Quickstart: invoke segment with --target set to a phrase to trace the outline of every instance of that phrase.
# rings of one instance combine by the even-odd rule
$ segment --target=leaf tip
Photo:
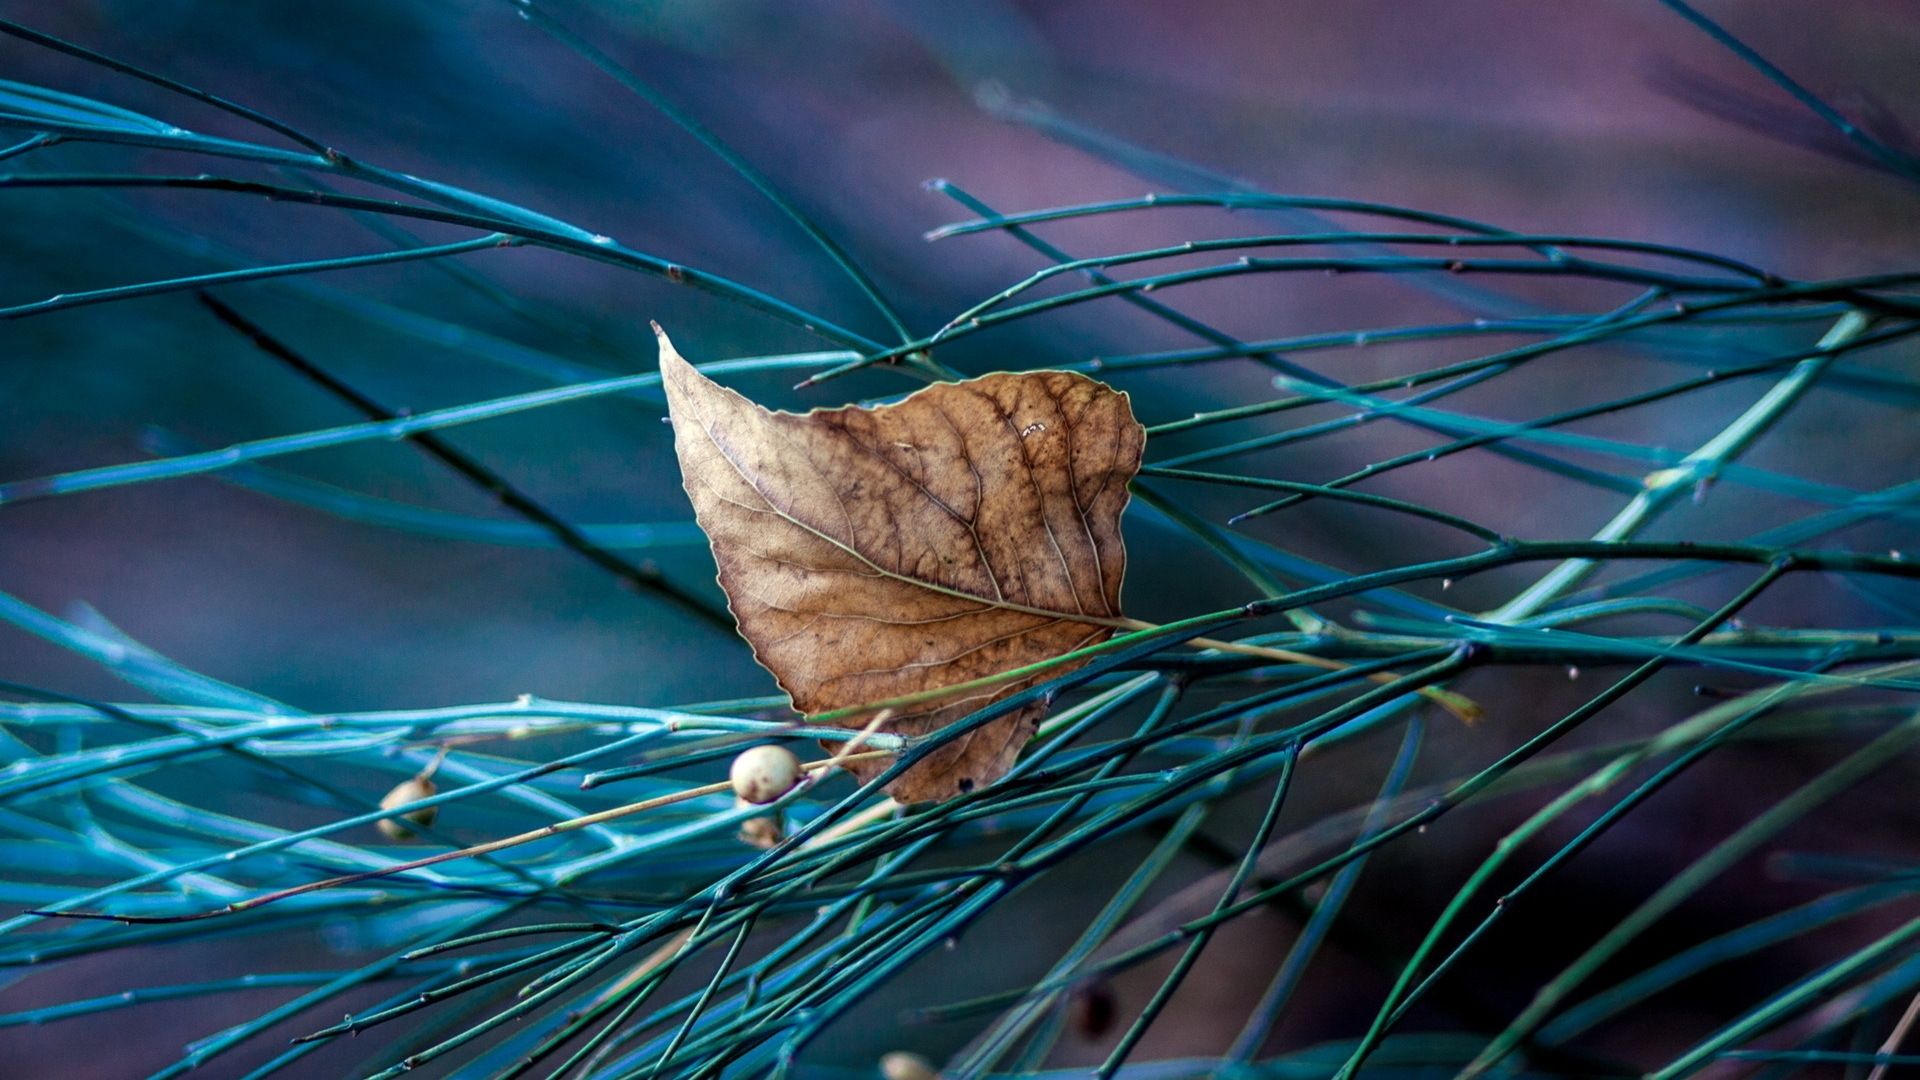
[[[656,321],[650,319],[649,324],[655,333],[658,345],[658,355],[659,367],[663,372],[675,364],[687,364],[687,362],[674,345],[664,328]]]

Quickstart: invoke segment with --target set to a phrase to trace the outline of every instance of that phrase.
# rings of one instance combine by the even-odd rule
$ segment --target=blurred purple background
[[[651,3],[550,6],[766,171],[863,263],[921,332],[1044,264],[996,234],[925,243],[924,230],[972,215],[921,183],[944,176],[1006,212],[1170,189],[1008,116],[1009,102],[1272,191],[1381,200],[1482,218],[1513,229],[1632,237],[1710,249],[1803,278],[1913,267],[1920,206],[1913,186],[1821,151],[1818,127],[1734,58],[1655,3],[1392,3]],[[657,704],[768,692],[771,683],[728,638],[565,554],[422,538],[338,520],[207,478],[11,506],[0,515],[0,588],[57,614],[83,603],[187,666],[314,710],[422,706],[540,696]],[[23,1],[3,14],[278,116],[365,160],[495,195],[810,307],[876,337],[885,327],[793,226],[691,139],[500,3]],[[0,480],[140,459],[148,427],[203,446],[351,422],[353,412],[250,349],[183,294],[0,324]],[[651,317],[695,360],[832,347],[810,335],[659,280],[524,248],[471,255],[468,263],[549,320],[531,323],[423,264],[326,276],[316,282],[615,371],[652,367]],[[203,242],[263,262],[382,249],[383,241],[338,213],[225,194],[4,192],[0,304],[215,267],[195,253]],[[1586,939],[1533,952],[1568,925],[1620,913],[1695,849],[1744,820],[1718,787],[1757,768],[1772,796],[1815,769],[1751,750],[1704,769],[1587,858],[1541,911],[1515,920],[1464,998],[1504,1016]],[[453,440],[578,522],[673,521],[687,514],[656,407],[603,400],[460,429]],[[1920,19],[1910,4],[1736,5],[1704,7],[1810,86],[1864,117],[1907,116],[1920,88]],[[538,382],[357,323],[300,292],[271,283],[224,290],[226,300],[386,403],[418,410],[529,389]],[[1461,310],[1401,280],[1293,276],[1252,278],[1161,297],[1247,338],[1456,320]],[[1909,415],[1838,394],[1808,399],[1747,462],[1864,490],[1909,478],[1920,444]],[[157,1066],[209,1029],[213,1006],[161,1005],[38,1031],[0,1030],[0,1075],[123,1076]],[[1618,502],[1484,455],[1464,455],[1374,486],[1538,536],[1585,536]],[[1448,890],[1524,807],[1473,816],[1377,863],[1351,914],[1387,956],[1404,956]],[[958,343],[939,358],[968,373],[1190,346],[1178,330],[1111,303],[1085,306]],[[1294,929],[1277,913],[1237,923],[1140,1058],[1213,1051],[1238,1020]],[[1611,347],[1572,355],[1458,398],[1465,412],[1521,418],[1696,370]],[[382,443],[279,461],[300,475],[409,503],[494,516],[486,500],[408,447]],[[256,137],[232,118],[16,40],[0,40],[0,76],[98,98],[208,133]],[[1155,620],[1246,599],[1244,586],[1167,533],[1130,526],[1132,611]],[[1249,526],[1252,534],[1349,569],[1378,566],[1454,540],[1381,531],[1379,517],[1317,504]],[[1275,229],[1273,219],[1172,210],[1068,222],[1045,234],[1077,255]],[[1266,374],[1246,362],[1115,377],[1148,423],[1269,395]],[[1438,730],[1427,768],[1437,777],[1474,763],[1582,698],[1560,678],[1468,691],[1528,706],[1474,731]],[[1752,399],[1745,383],[1578,425],[1577,430],[1686,450]],[[0,989],[8,1009],[184,976],[182,950],[121,954]],[[1384,985],[1365,957],[1337,948],[1298,1011],[1288,1041],[1352,1033]],[[1272,475],[1318,479],[1420,445],[1425,436],[1376,425],[1260,458]],[[83,660],[11,630],[0,632],[0,677],[113,700],[134,694]],[[1915,854],[1910,788],[1883,776],[1817,844]],[[1734,538],[1807,510],[1749,491],[1725,491],[1664,521],[1658,534]],[[1306,778],[1297,822],[1367,797],[1392,746],[1385,738]],[[1303,361],[1353,382],[1495,348],[1470,341],[1308,355]],[[802,407],[902,389],[901,380],[874,373],[799,394],[778,374],[733,382],[760,401]],[[201,161],[73,145],[35,156],[35,168],[200,172]],[[1602,311],[1629,291],[1538,282],[1501,289],[1533,303]],[[1599,742],[1672,719],[1689,682],[1677,677],[1660,697],[1621,711]],[[1764,607],[1785,623],[1798,602],[1846,623],[1878,616],[1796,583]],[[1501,601],[1525,574],[1464,581],[1448,601],[1481,608]],[[659,558],[674,580],[710,589],[705,552],[680,548]],[[1671,1048],[1657,1026],[1624,1033],[1608,1049],[1636,1061]],[[1064,942],[1080,922],[1046,920],[981,930]],[[1804,348],[1817,326],[1751,334],[1750,348]],[[1773,910],[1799,892],[1743,897],[1730,885],[1727,912]],[[1899,545],[1900,528],[1875,525],[1846,537],[1865,550]],[[1861,367],[1912,371],[1906,347],[1861,357]],[[1117,988],[1130,1010],[1158,978],[1148,970]],[[837,1043],[855,1061],[889,1039],[869,1032]],[[1714,993],[1741,996],[1737,973],[1691,1000],[1715,1016]],[[1216,520],[1244,505],[1208,492],[1197,500]],[[937,1053],[964,1033],[899,1036]],[[1750,109],[1765,133],[1697,105]],[[967,987],[996,988],[1010,972],[968,971]],[[1699,1029],[1676,1000],[1672,1040]],[[1701,936],[1684,918],[1662,929],[1680,941]],[[233,998],[236,1017],[279,995]],[[210,968],[232,958],[198,945]]]

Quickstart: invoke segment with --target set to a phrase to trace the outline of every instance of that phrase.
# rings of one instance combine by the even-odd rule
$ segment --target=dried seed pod
[[[884,1080],[939,1080],[940,1074],[924,1056],[905,1051],[896,1051],[883,1055],[878,1067]]]
[[[734,759],[730,768],[730,781],[738,797],[752,804],[763,805],[774,802],[793,788],[800,778],[801,770],[799,759],[785,747],[774,745],[762,745],[746,749]]]
[[[785,829],[778,812],[748,818],[742,821],[738,834],[739,839],[757,848],[770,849],[785,838]],[[756,805],[744,799],[736,798],[736,810]]]
[[[749,845],[764,850],[777,846],[785,837],[785,832],[780,822],[769,816],[746,819],[739,829],[738,838]]]
[[[415,833],[408,823],[423,828],[431,826],[437,816],[437,807],[423,807],[393,818],[382,819],[375,824],[385,837],[395,841],[413,840]],[[431,797],[437,793],[437,787],[428,776],[421,775],[404,780],[389,791],[380,801],[380,808],[386,810]]]

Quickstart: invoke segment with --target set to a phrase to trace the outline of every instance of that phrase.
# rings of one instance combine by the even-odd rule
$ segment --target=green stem
[[[1728,837],[1663,886],[1540,990],[1526,1008],[1463,1072],[1462,1077],[1478,1076],[1494,1066],[1548,1019],[1557,1005],[1647,929],[1691,895],[1819,805],[1847,791],[1906,751],[1920,736],[1920,713],[1905,721],[1809,782]],[[1761,1012],[1768,1017],[1780,1016],[1788,1002],[1782,997]],[[1674,1066],[1659,1075],[1671,1075]]]
[[[1802,361],[1723,430],[1686,457],[1679,465],[1649,474],[1641,491],[1592,537],[1601,542],[1630,539],[1680,495],[1714,479],[1722,467],[1749,447],[1810,389],[1833,360],[1832,351],[1862,335],[1872,323],[1870,316],[1852,309],[1842,316],[1817,344],[1823,353]],[[1560,564],[1505,604],[1484,616],[1488,621],[1510,623],[1530,617],[1591,574],[1596,566],[1591,560],[1573,559]]]

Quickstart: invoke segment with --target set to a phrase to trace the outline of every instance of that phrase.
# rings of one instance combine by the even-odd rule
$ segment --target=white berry
[[[763,745],[746,749],[733,760],[730,770],[730,779],[733,789],[740,798],[750,803],[762,805],[774,802],[793,788],[800,778],[801,771],[799,759],[783,746]]]

